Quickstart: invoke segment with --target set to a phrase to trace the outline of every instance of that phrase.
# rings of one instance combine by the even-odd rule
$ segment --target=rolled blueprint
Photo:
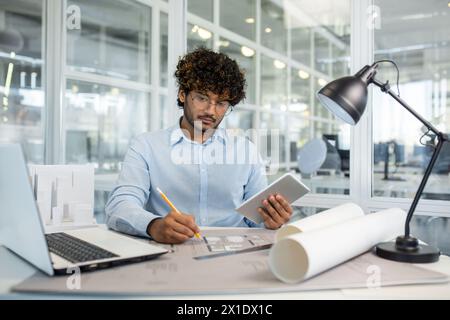
[[[403,233],[406,212],[398,208],[392,208],[375,213],[369,214],[327,227],[307,232],[290,235],[274,244],[269,254],[269,266],[274,275],[283,282],[290,283],[295,283],[305,280],[363,253],[369,250],[378,243],[388,241]]]
[[[276,242],[290,235],[302,232],[308,232],[313,230],[330,226],[355,218],[364,216],[363,210],[357,205],[353,203],[348,203],[326,210],[316,214],[286,225],[279,229],[276,235]]]

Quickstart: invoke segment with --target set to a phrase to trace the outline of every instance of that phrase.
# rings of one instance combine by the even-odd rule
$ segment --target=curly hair
[[[204,91],[209,91],[220,96],[224,95],[228,96],[228,100],[232,106],[238,104],[241,100],[245,98],[245,92],[246,82],[244,72],[239,67],[236,61],[231,59],[226,55],[222,53],[218,53],[202,47],[195,50],[187,54],[179,60],[176,70],[174,74],[176,78],[180,90],[184,91],[186,94],[193,90]],[[184,104],[178,99],[178,106],[182,107]]]

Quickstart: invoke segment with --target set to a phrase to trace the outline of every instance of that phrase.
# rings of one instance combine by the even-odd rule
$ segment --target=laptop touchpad
[[[65,233],[100,247],[120,256],[129,256],[129,257],[142,255],[146,255],[166,252],[166,250],[157,246],[138,241],[111,231],[104,230],[100,228],[88,228],[86,229],[82,229],[67,231]]]

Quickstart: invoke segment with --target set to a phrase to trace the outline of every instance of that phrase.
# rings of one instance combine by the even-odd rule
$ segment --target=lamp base
[[[440,253],[439,249],[431,246],[419,244],[417,239],[410,237],[398,236],[396,242],[387,242],[376,245],[376,254],[382,258],[399,262],[416,263],[428,263],[435,262],[439,260]]]

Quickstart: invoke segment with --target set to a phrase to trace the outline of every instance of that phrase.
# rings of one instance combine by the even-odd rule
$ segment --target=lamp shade
[[[329,83],[317,92],[317,96],[321,104],[324,106],[338,118],[351,125],[355,125],[360,119],[365,109],[367,101],[367,96],[368,92],[367,87],[375,73],[376,64],[375,66],[366,66],[353,76],[348,76],[337,79]]]

